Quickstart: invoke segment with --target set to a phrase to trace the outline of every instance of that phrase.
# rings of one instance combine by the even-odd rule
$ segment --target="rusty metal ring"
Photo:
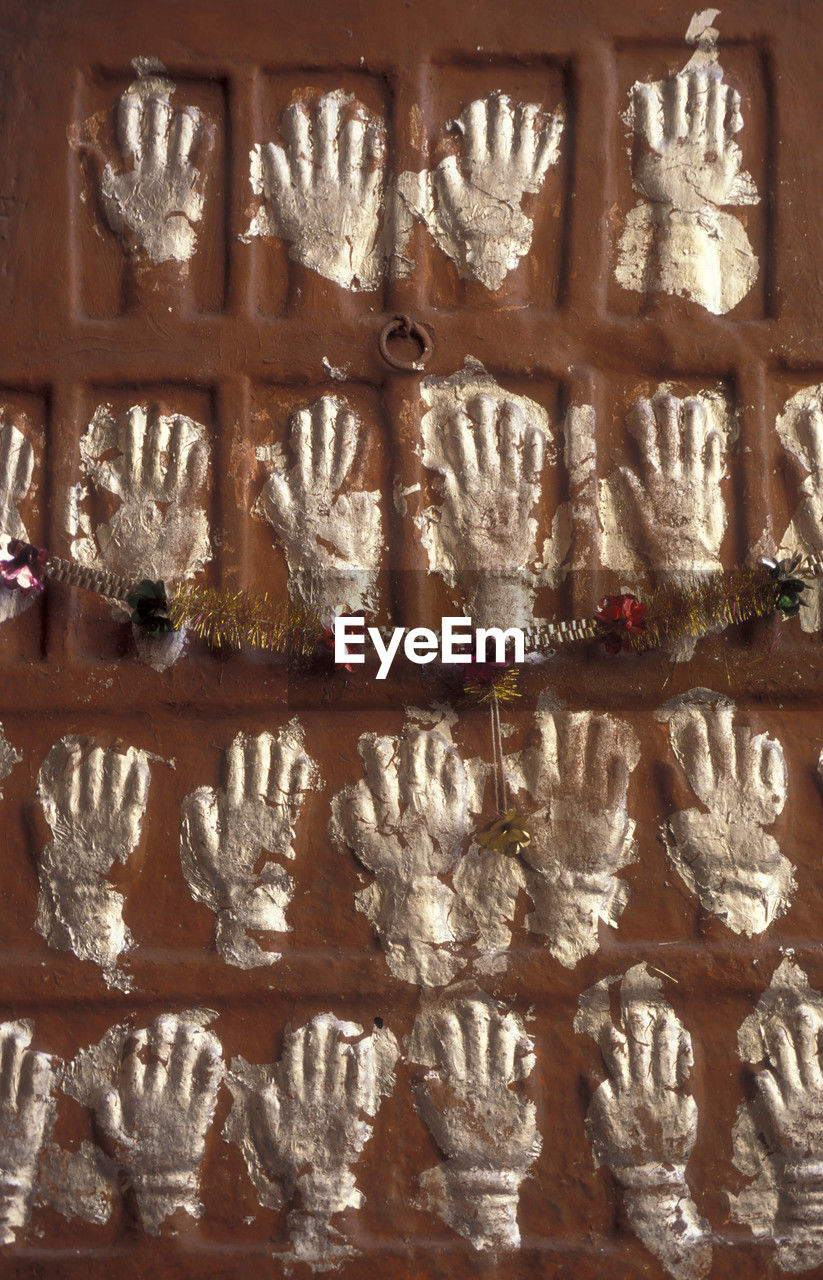
[[[379,346],[380,354],[389,366],[402,371],[422,371],[430,358],[433,350],[433,338],[425,326],[404,314],[397,314],[384,325],[379,337]],[[388,348],[388,341],[395,336],[416,341],[420,347],[420,354],[416,360],[405,360],[392,355]]]

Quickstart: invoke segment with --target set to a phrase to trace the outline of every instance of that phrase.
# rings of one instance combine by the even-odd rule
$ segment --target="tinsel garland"
[[[172,589],[168,602],[168,617],[175,630],[189,628],[213,647],[228,646],[235,648],[252,647],[284,655],[307,658],[315,652],[326,631],[317,614],[304,606],[287,602],[273,602],[267,594],[257,595],[242,591],[224,591],[191,583],[181,583]]]

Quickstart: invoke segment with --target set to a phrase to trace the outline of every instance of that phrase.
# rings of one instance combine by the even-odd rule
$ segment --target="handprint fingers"
[[[823,1088],[823,1070],[821,1072],[820,1051],[821,1018],[818,1011],[811,1005],[801,1003],[795,1011],[794,1026],[794,1039],[799,1073],[803,1087],[808,1090],[819,1090]]]
[[[9,423],[4,423],[0,428],[0,507],[7,508],[23,499],[28,493],[32,480],[34,465],[34,452],[30,443],[19,429]],[[15,532],[5,526],[3,533]]]
[[[21,1073],[27,1051],[31,1041],[31,1031],[20,1024],[6,1024],[0,1035],[0,1107],[18,1108]]]
[[[696,69],[688,74],[688,95],[687,110],[689,118],[689,138],[694,144],[699,144],[705,139],[708,102],[708,72],[702,69]]]
[[[500,163],[508,163],[512,154],[515,132],[515,119],[513,106],[510,98],[504,94],[492,94],[488,100],[488,127],[487,134],[490,154],[498,159]]]
[[[219,1042],[213,1034],[198,1028],[196,1038],[199,1042],[200,1049],[195,1061],[191,1079],[191,1097],[190,1110],[195,1127],[204,1131],[214,1115],[218,1087],[223,1074],[222,1050]]]
[[[639,444],[641,462],[647,473],[659,472],[661,467],[658,425],[652,401],[646,398],[641,398],[631,408],[626,419],[627,427]]]
[[[672,1011],[664,1009],[659,1013],[654,1026],[653,1037],[653,1073],[658,1088],[674,1090],[682,1086],[681,1063],[684,1047],[684,1038],[686,1034],[679,1021]]]
[[[789,1101],[792,1095],[801,1092],[802,1084],[799,1066],[797,1048],[788,1027],[781,1020],[773,1019],[764,1029],[764,1038],[772,1061],[774,1065],[781,1093],[785,1101]]]
[[[446,1010],[438,1020],[439,1037],[435,1045],[438,1066],[446,1077],[450,1076],[458,1080],[468,1079],[469,1074],[469,1066],[466,1055],[466,1046],[463,1027],[455,1010]]]
[[[720,75],[711,75],[708,80],[707,93],[707,109],[706,138],[707,150],[719,156],[723,153],[727,138],[726,131],[727,108],[729,92],[729,87],[725,85]]]
[[[651,1065],[655,1019],[653,1009],[641,1002],[633,1002],[624,1017],[627,1039],[630,1068],[632,1080],[640,1084],[650,1081],[651,1076]]]
[[[485,1002],[474,1001],[469,1004],[467,1011],[462,1020],[462,1026],[467,1078],[481,1088],[488,1085],[490,1072],[489,1049],[490,1026],[492,1017],[491,1011]]]
[[[665,139],[669,142],[686,138],[689,131],[689,98],[690,80],[688,75],[679,74],[664,83],[662,96]]]
[[[334,172],[338,170],[338,138],[341,128],[341,114],[339,100],[331,93],[320,98],[316,106],[314,116],[314,139],[315,143],[314,162],[322,172]]]
[[[464,154],[470,168],[487,164],[488,146],[488,122],[489,104],[486,100],[480,99],[471,102],[464,110],[460,118],[460,124],[464,139]]]
[[[702,480],[707,467],[707,460],[705,452],[708,432],[708,418],[704,404],[698,397],[687,397],[681,401],[682,437],[682,468],[685,475],[696,482]]]
[[[635,133],[644,138],[652,150],[660,151],[663,141],[664,125],[664,108],[660,82],[648,84],[635,83],[632,93],[632,116]]]
[[[310,190],[314,177],[314,149],[310,116],[306,106],[301,101],[290,104],[283,115],[280,130],[287,143],[290,177],[300,192],[304,193]]]
[[[186,107],[174,113],[170,131],[169,150],[176,162],[181,166],[189,164],[200,131],[199,114],[195,108]]]
[[[401,796],[398,775],[397,741],[393,738],[367,734],[360,737],[358,748],[363,764],[364,778],[369,795],[372,799],[375,824],[378,830],[384,831],[397,825],[400,817]]]
[[[173,1030],[173,1042],[169,1047],[167,1072],[169,1084],[179,1093],[187,1095],[191,1092],[196,1068],[203,1049],[202,1031],[199,1025],[189,1023],[176,1018]]]
[[[142,133],[142,100],[139,95],[127,91],[121,95],[118,103],[117,116],[118,141],[124,161],[127,162],[133,157],[136,162],[141,159],[143,150]]]
[[[147,166],[154,169],[159,169],[167,165],[170,123],[172,118],[172,110],[168,100],[158,97],[152,97],[146,102],[143,114],[143,152]]]
[[[490,396],[478,396],[467,402],[467,409],[474,438],[478,467],[482,475],[488,475],[490,482],[496,483],[500,473],[500,444],[498,438],[497,405]]]
[[[600,1039],[600,1047],[604,1062],[614,1087],[618,1092],[629,1090],[632,1078],[630,1058],[627,1036],[608,1022],[604,1027]]]

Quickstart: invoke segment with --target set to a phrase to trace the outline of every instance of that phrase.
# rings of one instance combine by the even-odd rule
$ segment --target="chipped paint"
[[[696,1141],[698,1113],[695,1099],[685,1090],[693,1063],[691,1038],[663,994],[662,982],[641,963],[627,970],[620,985],[620,1012],[617,1026],[612,1023],[610,986],[621,980],[616,977],[604,978],[581,995],[573,1030],[590,1036],[599,1045],[608,1076],[593,1093],[586,1117],[586,1127],[596,1166],[607,1165],[621,1189],[628,1220],[635,1234],[676,1280],[701,1280],[711,1269],[712,1254],[710,1226],[699,1214],[686,1179],[686,1167]]]
[[[565,711],[552,697],[541,697],[536,714],[538,741],[505,761],[508,780],[517,795],[517,806],[532,837],[529,846],[521,850],[525,888],[535,908],[525,921],[529,930],[545,936],[551,955],[568,969],[600,948],[599,929],[601,921],[616,928],[629,896],[629,888],[618,872],[636,860],[635,824],[627,812],[628,781],[640,758],[638,739],[627,724],[604,714]]]
[[[87,508],[89,489],[82,483],[69,497],[67,508],[67,531],[72,538],[72,556],[83,565],[99,567],[136,581],[145,577],[170,581],[195,576],[211,558],[207,517],[200,496],[206,480],[209,452],[204,426],[181,414],[163,414],[147,405],[135,405],[117,416],[109,404],[100,404],[80,442],[80,470],[96,491],[111,495],[120,502],[111,519],[93,526]]]
[[[98,964],[108,985],[125,990],[132,984],[117,966],[118,957],[131,945],[131,936],[123,918],[124,894],[105,878],[117,862],[126,865],[139,842],[151,775],[146,752],[131,747],[122,752],[98,747],[90,737],[68,735],[57,742],[47,754],[38,774],[37,795],[54,838],[38,854],[39,896],[35,926],[52,948],[73,952],[77,957]]]
[[[478,760],[463,761],[444,724],[430,730],[408,724],[398,738],[364,733],[358,743],[364,778],[336,794],[331,803],[330,838],[342,848],[349,848],[375,878],[354,896],[358,909],[371,919],[383,947],[390,970],[398,979],[435,987],[451,981],[467,961],[453,950],[468,932],[466,909],[446,880],[470,842],[474,815],[481,810],[485,768]]]
[[[53,1143],[44,1148],[35,1200],[36,1205],[49,1205],[67,1219],[77,1218],[96,1225],[102,1225],[109,1221],[118,1192],[116,1163],[104,1154],[96,1144],[84,1140],[75,1150],[67,1150]]]
[[[285,145],[270,143],[254,145],[250,154],[250,179],[252,190],[262,203],[241,240],[247,243],[254,237],[278,237],[290,244],[289,257],[346,289],[372,291],[382,283],[394,251],[393,202],[389,200],[384,214],[386,131],[384,122],[340,88],[312,101],[309,89],[282,112],[279,131]]]
[[[732,1219],[747,1224],[756,1237],[773,1239],[777,1264],[785,1271],[802,1271],[823,1263],[823,1075],[821,1071],[820,1045],[823,1026],[823,995],[811,986],[804,971],[786,957],[774,972],[771,983],[739,1030],[738,1045],[741,1061],[762,1068],[754,1073],[755,1098],[741,1104],[733,1133],[733,1159],[737,1169],[754,1180],[737,1195],[729,1195]]]
[[[22,762],[23,756],[14,747],[4,735],[2,724],[0,724],[0,785],[7,778],[16,764]],[[0,799],[3,795],[2,784],[0,786]]]
[[[352,1169],[372,1135],[373,1124],[384,1097],[389,1097],[395,1086],[394,1069],[399,1051],[394,1035],[383,1027],[365,1036],[361,1027],[327,1012],[286,1033],[281,1057],[274,1065],[258,1066],[236,1057],[226,1080],[234,1101],[222,1135],[240,1148],[261,1205],[274,1209],[289,1204],[288,1225],[291,1249],[281,1260],[306,1262],[314,1271],[335,1269],[358,1252],[331,1220],[348,1209],[357,1210],[365,1203]]]
[[[534,223],[521,207],[524,196],[540,193],[549,169],[559,161],[563,114],[547,115],[535,104],[514,101],[499,90],[468,104],[458,118],[446,127],[461,138],[460,154],[446,156],[433,171],[405,172],[397,179],[398,198],[410,217],[422,221],[441,250],[455,263],[460,278],[478,280],[493,292],[499,289],[508,273],[515,269],[531,247]]]
[[[205,175],[195,166],[194,159],[209,146],[211,124],[196,107],[189,105],[175,110],[170,101],[176,85],[162,74],[162,65],[153,59],[135,60],[138,77],[120,98],[117,111],[117,140],[120,151],[120,168],[107,163],[101,176],[100,193],[106,220],[113,231],[126,236],[127,246],[141,249],[156,264],[170,260],[189,262],[197,247],[197,225],[203,218]]]
[[[747,727],[736,723],[736,707],[730,699],[706,689],[695,689],[674,699],[657,713],[657,718],[668,723],[671,745],[694,793],[708,812],[696,808],[673,813],[660,827],[670,861],[691,892],[697,895],[703,909],[716,915],[735,933],[758,934],[787,912],[797,887],[792,864],[781,852],[775,838],[763,829],[771,825],[782,811],[786,798],[787,770],[781,743],[764,733],[756,735]]]
[[[62,1064],[56,1059],[30,1048],[34,1027],[30,1020],[0,1023],[0,1168],[0,1244],[6,1245],[13,1242],[19,1230],[26,1224],[35,1194],[41,1152],[50,1135],[55,1113],[54,1092],[59,1081]]]
[[[468,607],[477,626],[530,625],[536,587],[558,582],[569,543],[567,512],[563,506],[554,515],[551,535],[538,552],[538,522],[534,513],[542,500],[542,467],[555,461],[552,431],[546,410],[529,398],[506,392],[476,360],[468,358],[464,369],[447,378],[425,378],[420,393],[427,408],[421,420],[422,464],[442,477],[442,500],[414,517],[432,570],[453,587],[461,584],[469,595]]]
[[[29,537],[18,509],[19,505],[28,495],[31,488],[34,466],[34,452],[31,442],[21,430],[9,420],[10,409],[0,404],[0,535],[3,539],[18,538],[28,542]],[[37,598],[37,593],[14,590],[0,590],[0,623],[17,616],[31,606]],[[28,420],[22,415],[16,415],[16,420],[28,428]]]
[[[374,612],[378,609],[377,575],[384,541],[379,491],[352,488],[352,480],[366,443],[362,420],[343,397],[326,395],[290,416],[289,429],[294,466],[275,465],[251,513],[266,520],[275,531],[284,551],[289,572],[290,596],[319,611],[327,623],[338,610],[349,613]]]
[[[816,554],[823,552],[823,383],[802,389],[786,402],[776,422],[777,433],[785,449],[799,461],[806,474],[800,485],[800,499],[777,552],[778,557],[787,557],[797,552]],[[823,629],[823,581],[814,578],[807,587],[799,619],[803,631],[814,632]]]
[[[182,801],[181,858],[184,876],[193,898],[209,907],[216,914],[215,948],[226,963],[245,969],[274,964],[283,957],[280,952],[261,948],[253,934],[289,932],[286,910],[294,895],[295,881],[279,860],[263,860],[265,851],[282,859],[295,860],[295,830],[307,790],[320,786],[317,766],[304,749],[304,731],[295,718],[274,735],[267,733],[252,735],[238,733],[225,753],[225,784],[221,790],[201,786]]]
[[[633,84],[624,122],[644,147],[633,159],[633,189],[645,198],[630,211],[618,247],[615,277],[625,289],[648,293],[659,292],[689,298],[714,314],[726,314],[748,294],[757,279],[759,264],[741,219],[724,211],[724,206],[754,205],[760,200],[752,176],[742,168],[742,153],[734,137],[743,129],[740,92],[725,83],[716,50],[716,33],[704,11],[693,18],[686,39],[698,46],[683,70],[668,80]]]
[[[198,1009],[162,1014],[145,1029],[136,1030],[123,1023],[109,1029],[99,1043],[79,1051],[67,1071],[65,1090],[70,1096],[91,1110],[121,1172],[121,1184],[132,1194],[139,1223],[148,1232],[156,1235],[163,1221],[180,1208],[196,1218],[204,1211],[199,1199],[199,1172],[205,1149],[205,1137],[215,1114],[217,1091],[223,1075],[220,1040],[207,1027],[217,1014]]]
[[[535,1104],[510,1086],[529,1077],[535,1064],[534,1045],[517,1013],[504,1011],[483,992],[457,998],[446,996],[422,1007],[407,1043],[408,1059],[430,1069],[415,1086],[415,1105],[443,1156],[442,1162],[420,1176],[420,1206],[434,1213],[478,1250],[516,1249],[521,1242],[517,1218],[520,1186],[543,1146],[537,1129]]]

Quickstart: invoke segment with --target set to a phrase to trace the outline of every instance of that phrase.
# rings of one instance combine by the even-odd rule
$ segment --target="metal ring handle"
[[[388,365],[396,369],[407,372],[422,371],[430,358],[433,350],[433,338],[425,326],[404,314],[397,314],[384,325],[379,337],[379,346],[380,354]],[[395,337],[414,340],[420,345],[420,354],[416,360],[406,360],[393,355],[388,348],[389,340]]]

